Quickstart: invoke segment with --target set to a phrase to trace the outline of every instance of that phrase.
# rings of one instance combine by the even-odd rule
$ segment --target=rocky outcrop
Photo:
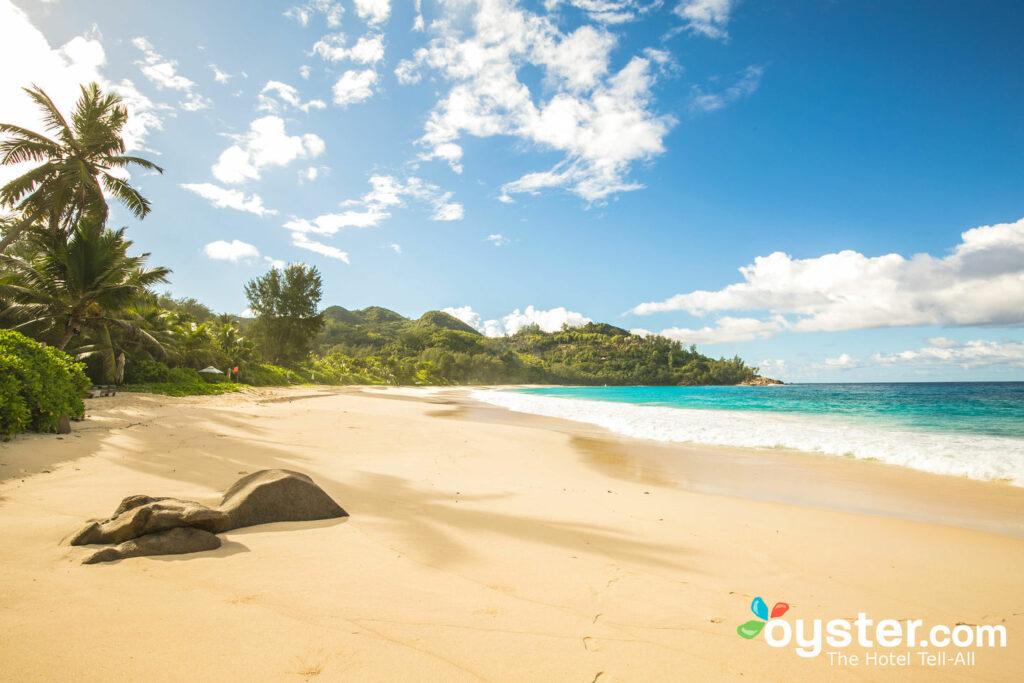
[[[763,377],[759,375],[754,375],[754,376],[738,384],[738,386],[758,386],[781,385],[786,384],[779,380]]]
[[[154,533],[146,534],[111,547],[105,548],[94,553],[83,560],[83,564],[93,564],[118,560],[133,557],[191,553],[217,549],[222,545],[219,537],[207,531],[193,527],[179,527]]]
[[[229,526],[223,530],[275,522],[292,521],[307,521],[345,517],[349,514],[343,509],[307,475],[282,469],[260,471],[250,474],[237,481],[225,494],[219,509],[227,515]]]
[[[70,539],[70,545],[107,544],[116,544],[148,534],[181,527],[197,528],[212,533],[230,528],[227,513],[212,509],[195,502],[169,498],[151,498],[147,496],[132,496],[123,500],[113,516],[106,520],[90,523]]]
[[[178,554],[214,549],[220,546],[220,540],[214,534],[238,528],[275,522],[320,520],[345,517],[349,514],[306,475],[288,470],[275,469],[259,471],[243,477],[227,490],[218,508],[211,508],[192,501],[144,495],[134,495],[124,498],[110,518],[90,523],[70,538],[70,545],[118,544],[90,555],[83,563],[89,564],[145,555]]]

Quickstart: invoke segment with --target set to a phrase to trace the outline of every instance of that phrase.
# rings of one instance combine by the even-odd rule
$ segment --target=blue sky
[[[170,290],[228,312],[244,310],[243,283],[284,261],[313,263],[324,273],[325,304],[386,306],[409,316],[444,307],[494,335],[534,320],[550,327],[591,319],[671,335],[712,355],[738,355],[788,380],[1024,379],[1024,51],[1019,40],[1024,4],[1006,2],[763,2],[716,0],[474,0],[163,3],[0,0],[5,70],[0,77],[0,120],[39,126],[19,86],[38,81],[66,108],[74,101],[76,83],[94,79],[122,94],[134,115],[130,144],[166,168],[164,175],[133,178],[155,205],[142,223],[114,210],[138,247],[175,272]]]

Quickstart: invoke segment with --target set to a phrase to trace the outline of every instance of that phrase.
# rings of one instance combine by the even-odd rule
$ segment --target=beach
[[[1024,580],[1024,488],[835,457],[651,442],[614,435],[594,426],[517,413],[479,403],[463,388],[298,387],[186,398],[124,393],[87,402],[87,420],[73,424],[71,435],[24,435],[0,446],[0,675],[3,680],[437,680],[538,681],[765,680],[1017,680],[1024,667]],[[91,567],[79,564],[89,550],[61,543],[89,519],[106,517],[129,494],[175,496],[211,505],[241,475],[273,467],[305,472],[350,513],[348,519],[270,524],[226,532],[220,549],[191,555],[135,558]],[[814,658],[736,634],[757,597],[790,605],[790,619],[920,619],[926,624],[1004,625],[1007,647],[977,647],[972,665],[924,663],[916,648],[875,648],[874,654],[908,654],[908,664],[868,662],[871,651],[853,645],[842,652],[860,657],[858,665],[830,662],[827,645]]]

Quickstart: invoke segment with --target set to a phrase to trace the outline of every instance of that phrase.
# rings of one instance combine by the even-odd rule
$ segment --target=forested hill
[[[595,323],[551,333],[529,326],[508,337],[489,338],[447,313],[431,310],[414,321],[381,306],[354,310],[332,305],[322,312],[324,324],[317,339],[320,354],[327,358],[378,361],[413,380],[422,382],[495,384],[504,383],[693,385],[702,384],[736,384],[753,378],[757,371],[738,358],[715,360],[677,342],[658,336],[642,337],[612,325]]]

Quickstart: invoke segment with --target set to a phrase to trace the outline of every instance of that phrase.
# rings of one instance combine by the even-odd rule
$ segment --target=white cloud
[[[255,194],[247,196],[241,190],[228,189],[209,183],[202,183],[198,184],[183,184],[179,186],[208,200],[217,208],[230,208],[240,211],[252,213],[259,216],[273,215],[278,212],[264,207],[260,196]]]
[[[842,353],[841,355],[835,358],[826,358],[824,365],[830,369],[850,369],[858,366],[859,364],[854,361],[850,355],[846,353]]]
[[[719,92],[706,92],[698,86],[694,86],[690,102],[692,108],[706,112],[715,111],[753,94],[759,88],[763,72],[763,66],[751,65],[742,71],[734,84]]]
[[[214,80],[218,83],[223,84],[227,84],[233,76],[220,70],[215,64],[209,64],[210,67],[214,73]]]
[[[388,19],[390,12],[390,0],[354,0],[355,9],[358,16],[371,25],[383,23]]]
[[[260,257],[260,253],[254,245],[238,240],[233,240],[230,242],[220,240],[206,244],[204,248],[204,252],[210,259],[230,261],[236,263],[240,261],[245,261],[250,262]]]
[[[264,261],[267,262],[270,267],[277,270],[282,270],[286,267],[286,263],[282,260],[272,258],[268,256],[264,256]]]
[[[282,103],[301,110],[308,113],[310,109],[325,109],[327,105],[322,100],[316,99],[303,103],[297,89],[291,85],[278,81],[271,80],[267,82],[258,96],[258,110],[277,114],[282,109]]]
[[[579,313],[560,307],[544,310],[535,309],[532,305],[522,311],[518,308],[499,320],[485,320],[469,306],[445,308],[441,310],[459,319],[489,337],[511,335],[526,327],[535,324],[548,333],[561,330],[563,326],[578,327],[593,321]]]
[[[952,348],[958,346],[959,343],[944,337],[932,337],[925,340],[930,346],[941,348]]]
[[[333,34],[322,37],[313,47],[312,52],[326,61],[337,62],[347,59],[364,64],[370,64],[375,63],[383,59],[385,54],[384,37],[380,34],[375,33],[365,35],[359,38],[354,46],[350,48],[346,46],[346,37],[342,34]]]
[[[333,87],[334,103],[342,107],[363,101],[371,97],[373,93],[372,87],[378,80],[377,73],[370,69],[360,71],[348,70],[340,77]]]
[[[685,27],[692,32],[716,39],[728,39],[726,28],[730,18],[730,14],[734,4],[733,0],[684,0],[676,6],[674,12],[685,21]]]
[[[1001,342],[986,340],[975,340],[960,344],[940,337],[940,343],[914,350],[885,354],[879,353],[872,356],[870,360],[877,364],[886,366],[903,365],[919,365],[960,366],[966,369],[998,365],[1024,367],[1024,342],[1009,340]]]
[[[451,14],[430,24],[436,36],[395,69],[401,83],[417,83],[424,68],[436,69],[452,86],[431,111],[420,144],[426,148],[421,158],[445,160],[456,172],[462,171],[461,137],[513,136],[544,149],[563,153],[563,160],[550,170],[529,173],[504,185],[502,197],[560,187],[593,201],[641,186],[626,179],[632,165],[663,153],[663,141],[675,119],[654,113],[652,90],[656,79],[650,57],[635,55],[617,71],[611,71],[610,54],[616,39],[605,29],[586,25],[564,33],[554,19],[522,9],[510,0],[483,0],[446,5]],[[544,73],[538,97],[519,78],[519,70],[532,64]],[[458,15],[466,8],[473,8],[471,36],[463,36]]]
[[[195,91],[196,83],[188,78],[177,73],[177,61],[166,58],[157,52],[149,41],[142,37],[132,39],[132,44],[143,53],[143,59],[136,62],[144,76],[156,85],[158,89],[170,89],[182,91],[186,97],[180,105],[185,111],[195,111],[211,107],[213,103],[206,97]]]
[[[293,218],[284,224],[285,228],[294,232],[310,233],[330,236],[336,234],[339,230],[350,227],[361,228],[375,227],[391,215],[387,212],[376,208],[372,208],[362,211],[347,211],[339,213],[321,215],[311,220],[297,218]]]
[[[451,201],[453,193],[442,191],[438,186],[428,183],[417,177],[409,177],[404,182],[391,175],[375,175],[370,178],[371,189],[358,199],[344,201],[341,205],[347,209],[341,212],[320,215],[312,219],[293,217],[282,226],[292,232],[294,243],[305,248],[311,248],[305,244],[316,244],[323,249],[334,249],[321,244],[309,242],[306,236],[310,234],[332,236],[344,228],[367,228],[374,227],[391,217],[391,208],[405,205],[406,199],[412,199],[430,206],[432,210],[430,221],[450,221],[463,219],[464,211],[462,205]]]
[[[501,234],[490,234],[484,240],[491,242],[494,246],[499,247],[504,246],[510,243],[510,240]]]
[[[283,119],[270,115],[252,121],[248,133],[235,137],[236,142],[223,152],[212,169],[214,176],[223,183],[237,184],[249,179],[259,179],[262,169],[271,166],[284,166],[296,160],[317,157],[325,151],[324,141],[314,134],[287,136]]]
[[[300,75],[304,80],[308,80],[310,76],[311,72],[311,68],[307,65],[302,65],[299,70]]]
[[[308,25],[313,15],[318,14],[323,15],[328,26],[333,27],[340,26],[344,10],[342,4],[326,0],[311,0],[303,5],[295,6],[284,12],[284,16],[294,20],[304,27]]]
[[[389,246],[396,254],[401,255],[402,253],[402,249],[400,245],[396,243],[391,243]]]
[[[0,64],[9,65],[0,69],[0,121],[16,124],[46,134],[45,125],[34,103],[21,89],[34,83],[43,88],[62,112],[70,111],[81,94],[80,84],[96,81],[105,89],[121,95],[129,113],[128,123],[122,131],[128,151],[144,150],[149,132],[163,128],[159,113],[164,108],[155,104],[139,92],[131,80],[125,79],[116,83],[107,79],[102,72],[106,59],[101,37],[95,27],[82,35],[73,38],[59,48],[52,48],[43,33],[36,28],[22,10],[7,1],[0,1],[0,24],[3,28],[3,39],[0,43]],[[30,165],[0,166],[0,185],[24,173]]]
[[[535,324],[548,333],[561,330],[563,326],[578,327],[593,322],[592,320],[579,313],[567,310],[563,306],[547,310],[540,310],[528,305],[522,313],[517,309],[502,319],[507,334],[514,334],[522,328]]]
[[[602,0],[545,0],[545,8],[552,12],[560,3],[572,6],[584,12],[594,21],[607,24],[619,24],[633,21],[651,10],[662,6],[663,0]]]
[[[428,183],[417,177],[409,177],[404,183],[391,175],[375,175],[370,178],[371,189],[359,199],[344,201],[341,206],[354,208],[342,212],[321,215],[311,220],[294,217],[283,225],[292,232],[311,233],[330,236],[345,228],[362,228],[375,227],[391,216],[390,208],[404,205],[406,197],[428,204],[432,209],[431,220],[440,221],[460,220],[464,213],[462,205],[451,201],[452,193],[442,191],[438,186]]]
[[[312,166],[310,166],[300,173],[300,179],[304,181],[312,181],[316,180],[319,174],[319,168]]]
[[[758,258],[753,263],[739,269],[743,280],[716,291],[699,290],[636,306],[630,312],[642,315],[670,311],[685,311],[695,315],[728,311],[767,311],[773,316],[763,322],[765,334],[771,334],[771,326],[794,331],[828,331],[905,326],[1014,326],[1024,324],[1024,218],[1016,222],[977,227],[961,233],[961,242],[944,258],[921,253],[908,258],[895,253],[871,258],[851,250],[800,260],[781,252]]]
[[[717,320],[715,326],[708,326],[698,329],[692,329],[675,327],[662,330],[659,335],[687,344],[706,344],[736,342],[771,337],[775,333],[785,328],[785,320],[778,318],[772,320],[764,321],[752,318],[738,318],[726,316]]]
[[[335,247],[331,246],[309,239],[305,233],[301,232],[292,232],[292,241],[293,245],[328,257],[336,259],[348,264],[349,260],[347,252],[342,251]]]

